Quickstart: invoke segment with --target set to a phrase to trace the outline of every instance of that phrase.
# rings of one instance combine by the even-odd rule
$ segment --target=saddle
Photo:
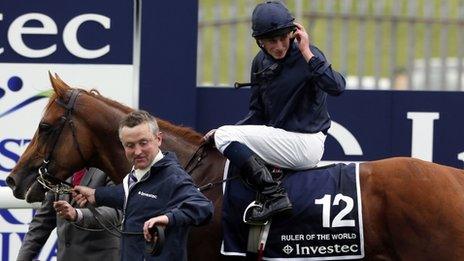
[[[355,165],[336,164],[328,166],[315,168],[308,171],[276,170],[270,167],[271,172],[275,172],[276,178],[280,177],[281,184],[286,190],[293,206],[292,216],[273,216],[271,222],[265,225],[251,225],[243,222],[243,215],[250,203],[259,200],[259,196],[239,179],[234,179],[226,183],[223,202],[222,217],[224,242],[220,253],[225,255],[240,256],[253,254],[265,258],[275,258],[281,260],[300,258],[301,259],[331,259],[358,258],[363,256],[363,239],[361,207],[358,169]],[[233,166],[229,165],[228,179],[238,175],[237,169]],[[250,231],[255,229],[257,236],[252,238]],[[348,249],[343,252],[339,249]]]
[[[269,220],[261,221],[263,222],[254,221],[250,219],[251,214],[255,208],[262,208],[262,204],[264,196],[258,191],[255,191],[255,200],[251,202],[246,208],[243,214],[242,220],[245,224],[257,226],[264,226],[268,224]],[[265,164],[265,166],[271,175],[274,181],[275,181],[279,184],[281,184],[284,177],[292,174],[298,171],[293,170],[281,168],[269,164]],[[309,171],[321,169],[330,168],[336,164],[329,165],[320,167],[316,167],[305,170],[306,173],[309,173]],[[248,185],[249,188],[253,190],[251,186],[247,182],[247,181],[242,179],[243,183]],[[286,215],[290,214],[289,212],[285,212]],[[238,175],[239,177],[243,177],[243,175]],[[235,170],[238,171],[240,170]]]

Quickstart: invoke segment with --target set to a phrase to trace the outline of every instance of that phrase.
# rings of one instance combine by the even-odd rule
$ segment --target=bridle
[[[58,195],[61,194],[71,194],[73,185],[56,177],[49,172],[48,169],[54,151],[64,128],[68,124],[72,133],[73,141],[80,156],[85,164],[87,161],[83,154],[78,141],[77,136],[76,128],[72,119],[72,115],[76,101],[81,91],[82,90],[74,89],[71,92],[70,97],[67,103],[57,98],[55,102],[66,110],[65,111],[64,115],[60,117],[60,124],[54,133],[52,145],[38,170],[39,175],[37,180],[42,186]],[[116,225],[108,223],[93,205],[87,205],[88,209],[92,212],[98,222],[103,228],[103,230],[98,230],[81,227],[73,223],[73,225],[80,229],[90,231],[101,231],[105,230],[116,237],[120,237],[121,234],[134,235],[143,235],[143,233],[137,232],[128,232],[120,231]],[[165,239],[164,229],[159,226],[154,226],[150,231],[152,235],[157,235],[158,238],[156,242],[146,242],[145,251],[151,255],[155,256],[161,254]]]
[[[191,157],[187,162],[184,168],[187,173],[192,176],[193,172],[199,167],[201,166],[202,162],[202,160],[206,158],[208,149],[209,148],[213,146],[210,142],[202,142],[198,147]],[[231,180],[238,178],[238,176],[233,176],[235,177],[229,177],[225,179],[219,179],[213,182],[210,182],[198,187],[197,189],[201,192],[211,189],[216,186],[224,183]]]
[[[49,173],[48,168],[50,162],[54,151],[64,128],[68,124],[71,130],[74,144],[83,162],[87,162],[83,154],[78,141],[77,136],[76,128],[72,119],[72,115],[76,101],[81,91],[77,89],[73,89],[70,94],[70,97],[67,103],[64,102],[58,98],[54,101],[59,105],[65,109],[64,115],[60,117],[60,124],[56,130],[55,128],[51,149],[47,153],[41,165],[38,170],[38,174],[37,181],[44,187],[52,191],[57,194],[66,194],[71,192],[72,184],[61,180],[54,176]]]

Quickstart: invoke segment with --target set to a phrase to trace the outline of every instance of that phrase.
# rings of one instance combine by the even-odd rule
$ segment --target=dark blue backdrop
[[[395,156],[411,156],[412,121],[406,117],[408,112],[438,112],[440,118],[434,121],[433,151],[433,161],[439,163],[462,168],[463,163],[457,159],[457,154],[464,151],[464,139],[461,138],[464,131],[460,110],[464,96],[463,92],[431,92],[385,91],[359,91],[349,90],[339,97],[329,97],[329,109],[332,119],[346,128],[355,136],[364,151],[362,156],[346,156],[337,141],[329,135],[326,144],[324,160],[347,160],[358,161],[372,160]],[[247,113],[249,90],[245,89],[238,90],[221,88],[197,88],[197,116],[196,129],[203,132],[224,124],[233,124]]]
[[[198,1],[142,1],[142,32],[139,106],[160,117],[181,125],[190,126],[202,132],[215,128],[223,124],[233,124],[246,114],[249,90],[238,90],[218,88],[196,88],[197,19]],[[364,91],[348,91],[339,98],[329,98],[329,108],[333,119],[349,130],[357,139],[363,150],[363,156],[346,156],[337,141],[328,136],[325,160],[370,160],[399,155],[407,156],[411,155],[412,121],[406,117],[408,112],[439,112],[440,118],[434,122],[433,153],[433,161],[459,167],[463,165],[457,158],[457,154],[464,151],[464,145],[460,135],[464,132],[464,127],[460,118],[460,108],[464,93]],[[132,39],[132,13],[133,1],[119,1],[110,8],[108,1],[97,2],[88,0],[80,1],[78,9],[71,0],[54,1],[52,5],[43,3],[51,1],[17,0],[15,9],[0,1],[0,12],[4,16],[0,23],[0,33],[6,37],[13,20],[25,13],[38,12],[51,17],[58,27],[58,35],[24,35],[25,42],[33,48],[43,48],[57,43],[57,52],[42,59],[34,59],[26,58],[14,52],[8,42],[7,37],[0,38],[0,48],[4,48],[4,52],[0,54],[0,62],[81,63],[131,64],[132,45],[119,39]],[[85,12],[96,13],[112,17],[124,17],[126,20],[112,19],[111,30],[106,30],[98,23],[92,22],[84,23],[78,32],[79,43],[92,50],[107,44],[111,44],[111,52],[97,59],[85,60],[72,55],[63,44],[62,36],[63,28],[74,17]]]
[[[246,114],[249,93],[247,89],[236,90],[225,88],[196,88],[197,17],[198,1],[183,1],[181,9],[177,4],[170,1],[143,1],[142,47],[140,89],[140,107],[147,110],[160,117],[181,125],[190,126],[201,132],[205,132],[224,124],[233,124]],[[433,161],[462,168],[463,164],[457,158],[457,154],[464,151],[464,141],[460,138],[464,130],[459,111],[464,97],[464,93],[373,91],[347,91],[342,96],[329,98],[329,110],[333,119],[350,131],[358,141],[363,151],[363,156],[346,156],[337,141],[329,135],[326,144],[325,160],[372,160],[394,156],[411,156],[412,121],[406,117],[408,112],[439,112],[440,118],[434,122],[433,153]]]
[[[140,83],[140,107],[152,112],[160,117],[189,126],[195,126],[196,82],[197,25],[198,1],[142,1],[142,41]]]
[[[219,88],[196,88],[196,67],[198,8],[198,1],[151,1],[133,0],[142,2],[142,18],[140,84],[140,108],[145,109],[160,117],[178,124],[192,127],[202,132],[226,124],[233,124],[247,113],[249,90],[245,89],[239,90]],[[102,64],[132,64],[133,11],[133,1],[121,0],[82,0],[78,1],[66,0],[23,0],[7,1],[1,0],[0,5],[0,63],[56,63],[79,64],[83,63]],[[329,107],[332,119],[350,131],[362,149],[362,155],[355,156],[345,155],[338,141],[333,136],[328,135],[324,160],[345,161],[357,161],[372,160],[394,156],[410,156],[412,143],[412,121],[406,117],[408,112],[434,112],[439,114],[439,119],[434,121],[434,136],[428,141],[433,147],[433,161],[452,166],[462,168],[463,164],[456,156],[464,151],[464,125],[461,119],[461,110],[464,92],[419,92],[355,91],[347,91],[340,97],[329,99]],[[57,44],[57,51],[41,59],[27,58],[16,53],[11,46],[19,42],[9,43],[8,32],[13,21],[22,15],[29,13],[41,13],[51,18],[58,28],[57,35],[23,35],[24,42],[30,47],[38,49]],[[63,43],[63,30],[68,22],[76,16],[85,13],[95,13],[112,18],[110,30],[105,30],[99,23],[89,22],[82,25],[77,32],[78,43],[89,49],[97,49],[107,44],[111,44],[111,52],[99,58],[93,59],[82,59],[72,54]],[[24,238],[24,232],[14,232],[7,225],[6,232],[2,232],[2,260],[9,260],[10,238]],[[1,210],[0,215],[13,226],[20,224],[8,210]],[[29,21],[26,26],[40,26],[37,21]],[[2,153],[11,159],[16,160],[16,155]],[[51,257],[55,255],[55,250],[48,248]]]

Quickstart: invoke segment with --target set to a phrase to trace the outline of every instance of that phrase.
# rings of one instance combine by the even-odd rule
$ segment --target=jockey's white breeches
[[[247,146],[260,157],[269,164],[282,168],[298,170],[306,169],[314,167],[318,164],[322,157],[324,150],[324,143],[327,136],[321,132],[317,133],[299,133],[286,131],[282,129],[261,125],[226,125],[217,129],[214,135],[215,145],[222,154],[229,144],[234,141],[239,142]]]

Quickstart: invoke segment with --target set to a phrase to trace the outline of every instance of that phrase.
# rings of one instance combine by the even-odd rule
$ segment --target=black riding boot
[[[264,197],[262,202],[263,208],[254,208],[250,217],[250,221],[261,222],[269,220],[269,218],[277,214],[283,214],[291,211],[292,205],[284,188],[280,186],[279,182],[274,181],[272,176],[266,167],[263,160],[256,155],[252,155],[246,162],[246,163],[241,170],[243,180],[247,183],[254,189],[260,192]]]

